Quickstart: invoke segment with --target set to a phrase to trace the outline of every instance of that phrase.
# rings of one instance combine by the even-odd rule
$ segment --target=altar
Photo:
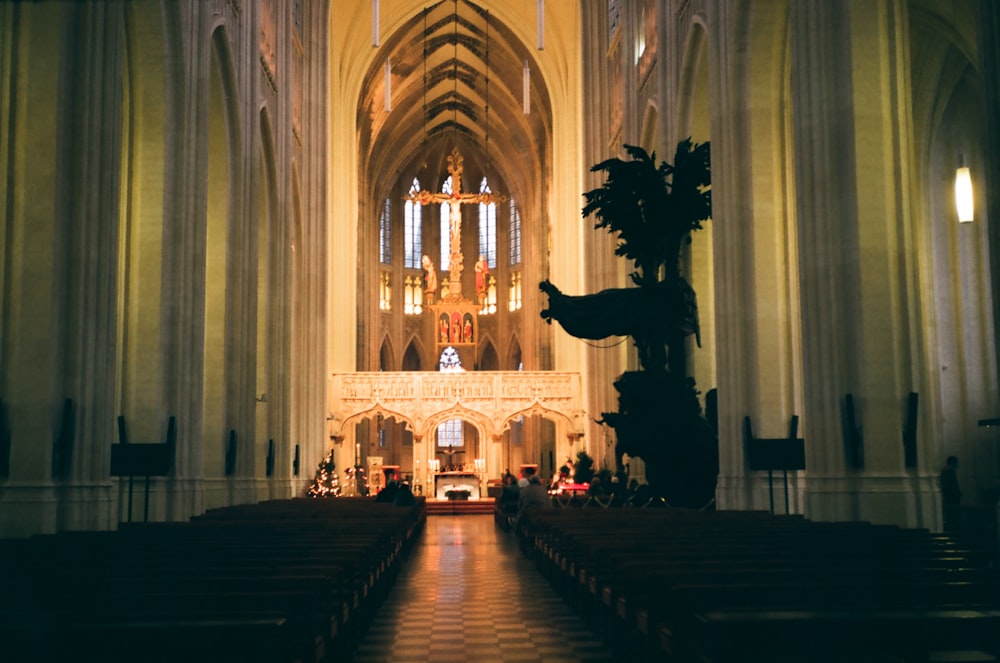
[[[449,471],[445,472],[439,472],[434,474],[434,496],[439,499],[447,499],[447,493],[450,491],[468,491],[470,498],[477,499],[481,497],[480,482],[479,477],[475,472],[455,471]]]

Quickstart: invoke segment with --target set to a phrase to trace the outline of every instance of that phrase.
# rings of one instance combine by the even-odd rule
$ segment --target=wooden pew
[[[423,499],[414,508],[377,505],[368,500],[289,500],[215,510],[188,523],[161,523],[124,526],[118,532],[69,532],[0,544],[0,617],[10,652],[26,651],[26,660],[38,660],[36,653],[87,653],[113,660],[149,659],[167,651],[164,660],[190,659],[208,651],[205,660],[235,657],[245,660],[309,661],[346,658],[426,519]],[[148,642],[169,641],[162,647],[137,650],[132,646],[144,639]],[[246,648],[229,642],[235,638],[255,645]]]
[[[947,647],[964,637],[991,652],[996,645],[996,570],[984,566],[980,552],[926,531],[858,523],[812,523],[806,519],[730,513],[702,514],[624,509],[612,514],[592,511],[583,518],[567,509],[533,514],[518,529],[522,544],[550,580],[599,628],[614,650],[628,657],[662,657],[682,643],[689,656],[703,657],[732,655],[712,651],[716,643],[768,630],[778,643],[797,642],[792,628],[811,634],[797,645],[861,647],[865,640],[836,638],[847,614],[857,613],[857,622],[892,624],[880,646],[901,649],[905,657],[932,646]],[[856,602],[817,608],[817,599],[851,587]],[[907,601],[876,601],[875,585]],[[924,638],[906,641],[902,634],[909,628],[923,628]],[[695,604],[684,591],[697,593],[720,602]],[[809,600],[794,587],[815,586],[817,595]],[[784,597],[785,602],[774,606],[760,598],[769,594]],[[731,590],[746,603],[720,599]],[[829,590],[816,583],[823,577],[833,584]]]

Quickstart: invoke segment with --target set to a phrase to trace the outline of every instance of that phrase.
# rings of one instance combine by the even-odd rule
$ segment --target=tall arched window
[[[445,201],[440,204],[440,244],[441,248],[440,261],[440,271],[446,271],[450,269],[450,256],[451,252],[450,239],[450,203]],[[450,175],[444,182],[441,189],[442,194],[451,195],[453,191],[452,177]]]
[[[485,257],[490,269],[496,269],[496,203],[479,203],[479,254]],[[487,194],[492,192],[485,176],[480,183],[480,194]]]
[[[510,234],[510,265],[513,266],[521,263],[521,216],[513,197],[510,198],[510,224],[509,228]]]
[[[404,267],[412,269],[421,269],[422,245],[422,208],[421,204],[412,200],[407,200],[405,204],[404,225],[404,248],[405,256]],[[410,196],[416,195],[421,189],[418,178],[414,178],[413,182],[409,191]]]
[[[389,197],[386,197],[380,218],[379,227],[380,262],[383,264],[391,264],[391,253],[390,244],[391,236],[390,232],[391,210],[391,202]]]

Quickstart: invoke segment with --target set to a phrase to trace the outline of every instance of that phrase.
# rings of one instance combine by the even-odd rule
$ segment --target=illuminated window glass
[[[439,360],[439,370],[445,372],[462,371],[461,359],[454,347],[448,346],[443,350]]]
[[[492,269],[496,269],[496,203],[479,203],[479,254],[486,257],[488,266]],[[486,194],[491,193],[487,178],[483,177],[480,187],[480,194]]]
[[[389,198],[387,197],[384,202],[379,224],[380,261],[384,264],[390,264],[391,260],[390,239],[391,203]]]
[[[437,443],[439,447],[463,447],[462,426],[462,421],[459,419],[453,419],[444,422],[438,426],[437,432],[438,434],[438,441]]]
[[[422,225],[422,207],[420,203],[408,199],[405,204],[404,221],[404,236],[405,268],[421,269],[422,247],[422,239],[421,235]],[[421,191],[419,180],[415,177],[409,192],[411,196]]]
[[[521,216],[513,197],[510,199],[510,265],[516,265],[521,263]]]

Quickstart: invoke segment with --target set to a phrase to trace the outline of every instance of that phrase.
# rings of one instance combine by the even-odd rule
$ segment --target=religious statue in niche
[[[473,319],[471,314],[467,313],[463,316],[463,343],[473,343],[474,339],[473,326]]]
[[[439,342],[443,344],[449,342],[450,334],[450,317],[448,313],[444,312],[439,316]]]
[[[423,255],[422,259],[424,294],[424,303],[428,305],[433,304],[438,288],[438,283],[437,274],[433,263],[427,255]]]
[[[673,506],[701,508],[713,501],[718,472],[717,433],[702,414],[694,379],[688,376],[685,339],[692,334],[700,341],[695,291],[681,273],[679,264],[682,247],[691,242],[691,236],[711,214],[709,143],[693,144],[690,139],[678,143],[673,166],[660,162],[639,147],[624,146],[632,160],[608,159],[591,168],[608,174],[602,187],[585,193],[584,218],[594,214],[598,220],[594,227],[617,234],[619,242],[615,254],[634,261],[633,288],[614,288],[583,296],[567,296],[546,279],[539,288],[548,295],[549,305],[540,315],[549,322],[555,318],[571,336],[596,340],[616,335],[632,337],[642,370],[625,372],[613,383],[619,395],[619,412],[602,413],[602,420],[616,431],[618,455],[638,456],[644,460],[651,489]]]
[[[462,326],[461,315],[458,311],[451,314],[451,321],[450,325],[451,333],[450,339],[451,343],[462,343]]]

